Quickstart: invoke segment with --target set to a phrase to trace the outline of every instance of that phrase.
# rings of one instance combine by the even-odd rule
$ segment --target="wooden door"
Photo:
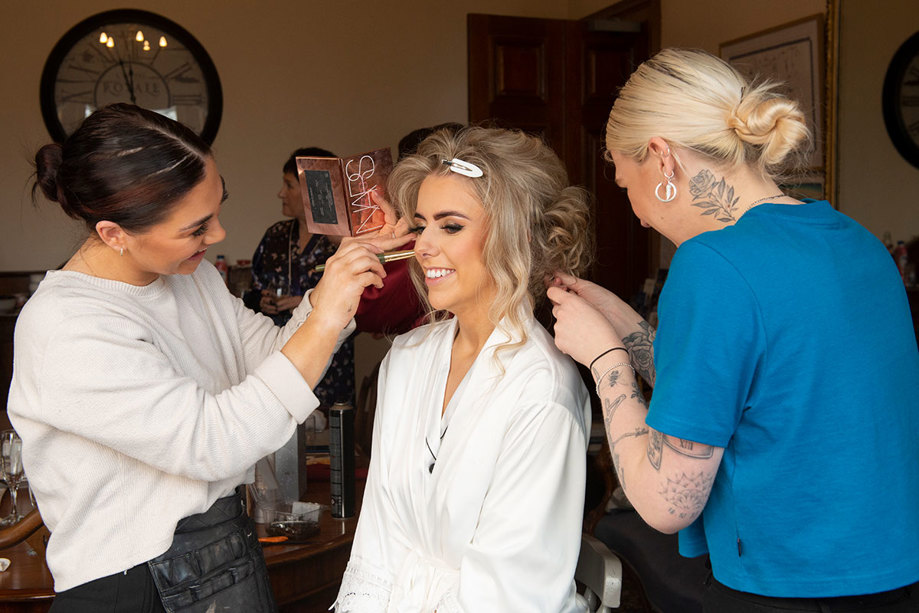
[[[627,300],[640,289],[650,270],[649,231],[641,227],[632,212],[624,193],[612,182],[612,167],[602,159],[606,120],[617,91],[632,71],[648,54],[648,37],[641,32],[623,33],[598,29],[588,22],[481,15],[468,15],[469,123],[490,122],[498,126],[518,128],[544,137],[566,164],[571,182],[583,185],[593,194],[598,257],[589,277]]]

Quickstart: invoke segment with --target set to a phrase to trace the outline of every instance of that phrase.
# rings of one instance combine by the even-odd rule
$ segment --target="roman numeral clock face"
[[[191,34],[170,20],[152,13],[136,10],[115,10],[95,15],[78,24],[64,35],[50,54],[42,76],[40,96],[44,120],[53,139],[60,142],[76,130],[84,119],[95,110],[112,103],[127,102],[155,111],[181,122],[212,143],[218,129],[222,110],[222,94],[216,68],[205,50]]]
[[[919,31],[904,42],[892,59],[885,78],[882,101],[885,124],[891,139],[900,154],[915,167],[919,168]]]

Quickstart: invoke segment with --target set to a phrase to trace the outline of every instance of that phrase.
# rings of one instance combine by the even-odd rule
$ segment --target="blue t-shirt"
[[[726,448],[703,516],[680,534],[680,552],[688,556],[710,552],[714,577],[734,589],[774,597],[827,597],[884,591],[919,581],[919,357],[905,291],[892,258],[881,243],[860,225],[822,201],[795,206],[764,204],[747,212],[736,225],[695,236],[676,251],[659,303],[659,326],[654,344],[657,379],[647,419],[648,425],[668,435]]]

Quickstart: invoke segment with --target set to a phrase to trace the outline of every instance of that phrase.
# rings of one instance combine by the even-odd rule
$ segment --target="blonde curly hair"
[[[489,308],[489,319],[497,325],[505,317],[514,331],[525,340],[524,324],[520,316],[522,307],[531,312],[545,296],[545,280],[558,271],[579,275],[585,271],[594,253],[589,196],[585,189],[568,185],[567,172],[558,157],[542,140],[519,131],[469,126],[458,131],[442,130],[431,135],[420,144],[416,153],[399,162],[388,179],[387,193],[403,218],[412,219],[415,213],[420,186],[428,176],[454,176],[466,181],[484,208],[488,230],[482,257],[495,282],[496,296]],[[483,177],[468,178],[454,173],[442,162],[456,158],[475,165],[483,171]],[[411,267],[413,280],[432,319],[446,314],[435,313],[427,299],[421,267],[413,260]]]

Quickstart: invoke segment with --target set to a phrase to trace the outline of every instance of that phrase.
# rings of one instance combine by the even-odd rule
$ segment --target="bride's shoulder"
[[[404,351],[411,352],[422,351],[427,348],[432,348],[447,339],[451,339],[454,332],[454,325],[452,320],[445,320],[426,324],[415,328],[403,334],[399,335],[393,340],[392,351]]]

